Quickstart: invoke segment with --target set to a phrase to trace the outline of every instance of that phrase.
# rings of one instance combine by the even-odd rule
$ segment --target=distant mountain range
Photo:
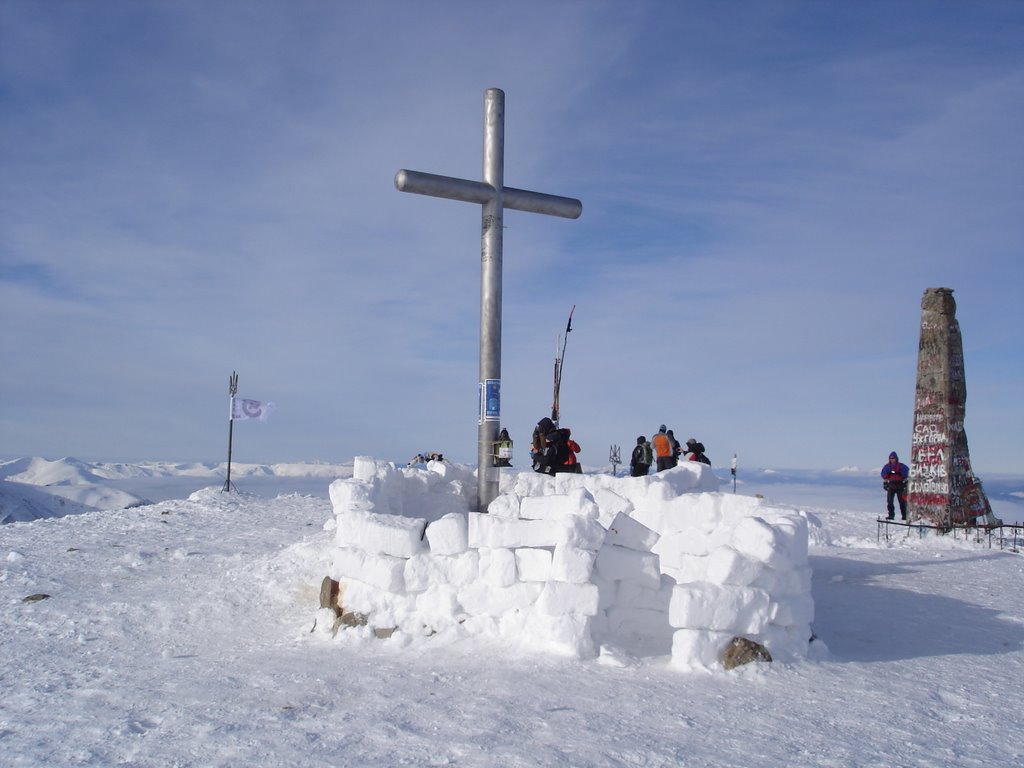
[[[90,463],[70,457],[53,460],[30,456],[0,463],[0,523],[32,520],[100,510],[125,509],[146,505],[162,499],[187,496],[201,487],[224,484],[227,468],[225,463],[183,463],[161,462],[121,463]],[[351,476],[352,466],[311,462],[307,463],[251,464],[231,464],[232,481],[257,484],[261,481],[308,481],[326,489],[332,479]]]
[[[186,498],[201,488],[223,487],[227,472],[227,463],[188,463],[157,461],[130,463],[87,462],[71,457],[52,460],[36,457],[0,461],[0,523],[32,520],[100,510],[127,509],[169,499]],[[268,464],[231,463],[232,487],[239,490],[272,493],[302,493],[326,497],[328,487],[334,479],[352,476],[352,465],[312,461]],[[739,467],[737,475],[740,493],[753,493],[777,486],[822,486],[860,488],[880,488],[879,470],[847,466],[834,470],[765,469]],[[990,499],[1008,502],[1024,511],[1024,475],[993,475],[981,477]],[[728,467],[714,467],[725,491],[732,488],[732,478]],[[585,471],[611,472],[611,466],[584,467]]]

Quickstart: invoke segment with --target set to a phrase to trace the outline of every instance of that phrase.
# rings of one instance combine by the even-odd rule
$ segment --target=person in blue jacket
[[[894,520],[894,497],[898,500],[902,520],[907,520],[906,482],[909,476],[909,469],[907,465],[900,462],[897,454],[894,450],[889,455],[888,463],[881,469],[881,476],[883,480],[883,487],[887,493],[887,519]]]

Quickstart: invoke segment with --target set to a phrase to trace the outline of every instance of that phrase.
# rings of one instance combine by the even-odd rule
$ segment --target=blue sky
[[[227,377],[237,370],[242,396],[276,402],[270,422],[235,424],[235,461],[347,460],[362,453],[401,461],[424,449],[475,462],[478,363],[480,207],[398,192],[392,181],[399,168],[481,179],[483,91],[494,86],[506,91],[505,184],[582,199],[583,215],[575,222],[508,210],[504,223],[502,413],[523,466],[531,428],[550,408],[554,344],[572,304],[577,307],[562,380],[562,419],[583,446],[583,463],[605,463],[611,443],[629,448],[662,423],[704,442],[715,464],[767,467],[881,466],[890,449],[909,456],[921,296],[926,287],[953,287],[965,346],[968,440],[977,473],[1024,470],[1024,313],[1019,296],[1024,285],[1024,4],[1017,2],[437,2],[6,2],[0,15],[0,455],[111,459],[222,460],[227,456]]]

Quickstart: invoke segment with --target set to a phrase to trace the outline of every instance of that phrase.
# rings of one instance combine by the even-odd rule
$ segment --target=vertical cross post
[[[478,182],[402,169],[396,173],[395,186],[400,191],[481,204],[481,269],[478,445],[477,449],[478,471],[477,512],[486,512],[489,504],[498,494],[498,471],[493,462],[493,453],[500,422],[501,343],[503,212],[505,208],[575,219],[581,215],[583,205],[579,200],[512,188],[504,187],[504,91],[490,87],[484,94],[483,182]]]
[[[503,244],[504,139],[504,93],[494,88],[484,93],[483,181],[495,191],[481,207],[481,273],[479,363],[479,396],[482,401],[478,420],[477,469],[478,480],[477,511],[483,513],[499,491],[499,470],[494,466],[493,455],[500,419],[501,344]]]

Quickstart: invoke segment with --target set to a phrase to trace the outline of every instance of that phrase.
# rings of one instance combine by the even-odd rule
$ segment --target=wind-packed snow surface
[[[321,494],[222,492],[218,483],[181,498],[129,509],[94,511],[0,526],[0,643],[5,659],[0,674],[0,765],[277,766],[450,765],[469,766],[988,766],[1022,764],[1020,688],[1024,675],[1024,557],[968,539],[906,533],[879,539],[874,514],[848,504],[849,493],[823,483],[817,491],[801,482],[799,515],[819,521],[808,540],[816,639],[806,659],[750,664],[729,672],[683,672],[655,648],[620,645],[594,658],[573,658],[503,644],[488,636],[445,632],[414,638],[401,630],[385,640],[359,627],[331,633],[315,629],[321,580],[330,571],[337,548],[335,510],[324,492],[334,478],[324,478]],[[787,484],[774,481],[770,489],[776,505],[787,506]]]

